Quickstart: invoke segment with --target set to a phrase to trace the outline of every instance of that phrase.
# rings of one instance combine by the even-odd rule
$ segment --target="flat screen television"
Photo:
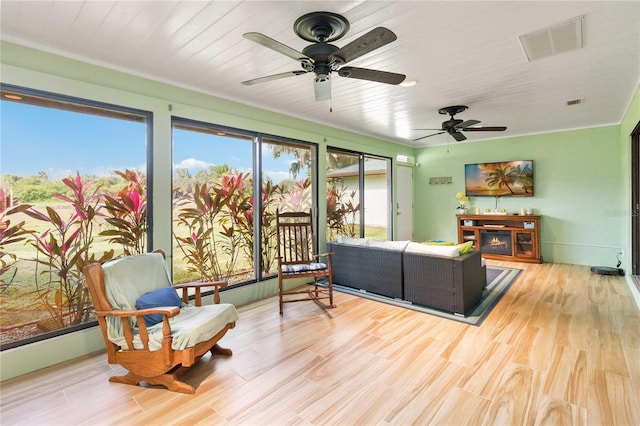
[[[470,164],[465,164],[465,194],[468,196],[490,196],[494,197],[513,196],[518,196],[525,197],[534,195],[534,175],[533,160],[523,160],[519,161],[514,161]]]

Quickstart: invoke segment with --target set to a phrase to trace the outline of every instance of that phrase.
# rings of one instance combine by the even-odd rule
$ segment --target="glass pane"
[[[173,217],[173,233],[175,245],[173,252],[173,278],[176,283],[200,280],[227,280],[231,284],[255,279],[254,265],[253,186],[253,140],[251,136],[200,125],[187,124],[176,122],[173,129],[173,156],[174,162],[173,185],[174,196]]]
[[[388,229],[390,198],[389,184],[388,182],[391,163],[390,159],[385,159],[369,157],[365,157],[364,162],[365,173],[364,178],[364,225],[365,237],[380,240],[385,240],[390,239]]]
[[[534,253],[533,246],[533,234],[531,233],[516,232],[516,255],[526,257],[533,257]]]
[[[80,101],[2,90],[1,136],[0,237],[0,289],[2,296],[1,321],[3,349],[45,337],[95,321],[90,296],[82,283],[82,268],[85,264],[131,253],[146,252],[147,217],[146,212],[146,170],[147,116],[126,110],[108,109]]]
[[[327,171],[326,175],[327,181],[327,241],[335,241],[338,235],[360,237],[360,222],[359,155],[328,149],[327,154]]]
[[[312,185],[313,167],[316,163],[315,158],[315,148],[309,145],[296,143],[270,138],[264,138],[262,146],[262,180],[261,184],[263,213],[262,214],[262,239],[261,243],[263,276],[269,276],[276,273],[276,263],[277,249],[275,241],[276,237],[275,218],[276,210],[285,211],[309,211],[312,207]]]

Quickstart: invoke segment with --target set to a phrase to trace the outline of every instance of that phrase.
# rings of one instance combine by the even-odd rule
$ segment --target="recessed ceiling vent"
[[[565,52],[583,48],[583,36],[582,26],[584,17],[580,16],[569,21],[527,34],[519,37],[521,43],[529,62],[549,56],[556,55]]]
[[[569,106],[578,105],[582,103],[583,101],[583,99],[574,99],[566,101],[566,105]]]

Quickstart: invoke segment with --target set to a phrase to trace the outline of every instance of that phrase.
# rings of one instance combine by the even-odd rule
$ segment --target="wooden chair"
[[[123,376],[112,376],[108,381],[136,385],[143,382],[153,385],[161,385],[172,391],[191,394],[195,392],[194,387],[178,379],[205,354],[229,356],[233,353],[229,349],[221,348],[217,343],[229,329],[233,328],[238,317],[235,307],[230,304],[220,304],[218,289],[226,286],[227,282],[181,284],[172,286],[166,265],[164,252],[159,250],[152,253],[122,257],[102,264],[95,263],[82,268],[93,300],[98,320],[104,338],[109,363],[122,365],[129,372]],[[136,305],[157,294],[169,294],[166,303],[164,299],[159,303],[168,305],[136,310]],[[213,305],[201,306],[201,288],[215,287]],[[188,290],[195,288],[196,306],[182,305],[188,301]],[[151,323],[152,313],[160,323],[151,326],[144,321]],[[182,301],[178,296],[174,289],[182,289]]]
[[[284,303],[314,300],[323,309],[333,308],[333,289],[331,263],[331,257],[333,253],[316,254],[314,241],[312,213],[310,209],[308,212],[276,212],[278,260],[279,309],[282,316]],[[314,287],[310,289],[299,290],[301,289],[284,290],[283,281],[289,279],[299,279],[312,276],[314,280]],[[328,283],[327,287],[318,286],[318,278],[327,277]],[[326,263],[319,262],[319,257],[326,257]],[[295,296],[306,293],[306,297]],[[288,297],[293,294],[294,298]]]

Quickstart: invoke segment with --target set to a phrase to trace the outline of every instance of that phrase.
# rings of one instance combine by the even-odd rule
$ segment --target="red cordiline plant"
[[[93,223],[99,209],[100,198],[95,190],[91,189],[91,183],[84,185],[78,173],[75,178],[66,178],[61,181],[71,190],[71,198],[61,194],[52,194],[57,198],[68,203],[74,208],[68,220],[63,219],[56,210],[47,205],[46,212],[40,211],[27,204],[17,206],[13,212],[20,211],[37,220],[47,222],[51,227],[40,234],[30,231],[34,238],[30,243],[36,250],[36,257],[32,260],[36,262],[36,288],[34,292],[37,298],[51,316],[58,327],[77,324],[87,320],[90,314],[90,297],[84,285],[82,271],[82,267],[88,263],[105,261],[113,257],[113,250],[104,253],[99,259],[89,252],[93,239]]]
[[[146,191],[142,174],[126,168],[125,172],[115,171],[117,175],[123,178],[128,183],[114,196],[104,194],[104,208],[108,214],[105,219],[113,228],[102,231],[99,235],[110,237],[109,242],[122,245],[124,255],[141,254],[145,252],[147,228],[147,202]]]
[[[185,238],[174,234],[175,238],[187,264],[187,270],[196,274],[203,281],[214,281],[227,278],[230,271],[224,271],[217,254],[217,240],[219,235],[215,232],[229,200],[228,196],[217,186],[210,187],[206,183],[202,184],[195,184],[193,191],[187,191],[186,196],[175,203],[179,210],[177,226],[187,227],[189,233]]]
[[[17,255],[5,251],[6,245],[14,244],[25,240],[30,232],[24,228],[25,221],[21,221],[15,225],[11,225],[11,221],[5,218],[4,211],[0,217],[0,291],[4,291],[14,282],[18,269],[14,266],[18,260]],[[12,213],[13,208],[5,214],[7,215]]]
[[[269,274],[276,265],[277,249],[275,245],[277,229],[276,226],[276,210],[280,204],[282,199],[282,188],[281,186],[268,181],[261,187],[261,201],[263,211],[261,225],[261,239],[260,243],[262,252],[262,269],[264,274]]]
[[[187,263],[187,271],[195,274],[202,280],[214,280],[227,279],[235,272],[242,252],[247,262],[253,264],[255,258],[254,247],[254,223],[255,199],[252,194],[253,180],[249,173],[230,172],[224,175],[210,186],[203,184],[195,184],[193,191],[184,192],[184,187],[174,193],[184,195],[174,204],[177,209],[177,227],[187,227],[187,236],[173,235]],[[269,273],[275,264],[277,254],[275,246],[276,233],[275,216],[277,207],[284,211],[307,210],[311,204],[310,180],[307,179],[294,184],[290,190],[285,190],[282,186],[267,182],[262,186],[260,195],[262,208],[261,231],[262,268],[265,273]]]
[[[327,186],[327,225],[329,232],[328,238],[333,239],[339,234],[345,235],[351,237],[356,237],[356,216],[360,209],[359,203],[354,203],[355,197],[358,192],[354,190],[350,192],[343,186],[338,187],[334,184]]]

